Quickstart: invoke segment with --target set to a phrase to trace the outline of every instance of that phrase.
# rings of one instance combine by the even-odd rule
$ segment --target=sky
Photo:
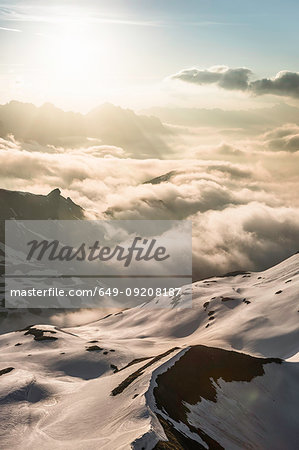
[[[297,0],[267,0],[246,2],[242,0],[147,0],[55,1],[49,2],[44,0],[6,1],[0,2],[0,103],[5,103],[13,99],[40,104],[51,102],[62,108],[85,112],[104,102],[109,102],[138,109],[154,106],[173,105],[194,106],[198,104],[208,107],[218,106],[237,109],[241,98],[244,108],[263,106],[268,102],[275,101],[267,96],[259,97],[253,104],[251,97],[238,90],[228,92],[214,85],[195,86],[172,76],[190,68],[205,70],[215,66],[226,66],[232,68],[249,68],[253,79],[271,78],[284,69],[295,74],[298,69],[298,41],[297,22],[299,7]]]

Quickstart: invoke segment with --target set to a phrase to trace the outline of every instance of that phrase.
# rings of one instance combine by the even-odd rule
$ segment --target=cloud
[[[286,96],[295,98],[299,98],[299,72],[280,71],[274,78],[270,79],[266,78],[259,80],[254,81],[250,83],[250,88],[255,94],[259,95],[270,94],[282,96]]]
[[[0,13],[3,20],[15,22],[46,23],[51,23],[66,24],[70,23],[101,24],[109,24],[135,26],[158,27],[165,25],[165,23],[157,20],[150,20],[128,19],[127,16],[121,15],[115,15],[99,14],[97,10],[87,6],[83,9],[82,7],[71,5],[72,6],[52,4],[43,5],[35,4],[34,8],[26,5],[13,5],[6,7],[0,7]]]
[[[211,211],[203,216],[192,217],[193,224],[193,260],[195,276],[202,279],[212,273],[220,274],[235,270],[261,270],[269,267],[296,252],[299,245],[299,208],[271,207],[259,202],[253,202],[246,205],[227,208],[223,211]]]
[[[47,194],[56,187],[60,188],[64,197],[69,197],[84,208],[90,218],[107,219],[190,219],[193,225],[193,244],[194,278],[201,278],[240,269],[260,270],[270,266],[299,249],[299,202],[297,193],[298,183],[298,163],[299,153],[270,151],[277,140],[287,143],[298,133],[299,125],[288,124],[275,128],[246,142],[228,142],[212,146],[208,153],[206,149],[198,150],[198,159],[187,160],[188,147],[180,160],[140,159],[123,157],[122,148],[95,144],[93,140],[89,147],[62,148],[46,145],[21,143],[12,137],[0,140],[0,166],[1,188],[27,191],[39,194]],[[143,183],[156,178],[156,184]],[[171,176],[162,176],[171,172]]]
[[[210,68],[202,70],[196,69],[196,68],[184,70],[172,76],[173,79],[178,79],[187,82],[195,84],[203,85],[210,84],[216,84],[224,89],[233,90],[246,90],[248,87],[249,77],[252,73],[250,69],[244,68],[240,68],[232,69],[226,66],[214,66]]]
[[[171,76],[171,78],[194,84],[203,85],[216,85],[223,89],[245,91],[257,95],[262,95],[269,94],[288,97],[299,98],[299,72],[281,71],[273,78],[266,78],[250,81],[250,78],[253,73],[250,69],[241,67],[239,68],[230,68],[226,66],[214,66],[210,68],[201,70],[194,68],[187,69]]]
[[[284,175],[280,178],[272,174],[245,160],[243,164],[235,164],[209,161],[205,162],[185,163],[185,167],[175,171],[171,177],[165,180],[162,175],[160,183],[124,187],[121,193],[116,193],[110,197],[110,206],[105,212],[106,218],[139,220],[144,219],[192,219],[193,237],[193,271],[195,279],[236,270],[259,270],[267,268],[294,253],[299,247],[299,208],[294,205],[297,193],[291,192],[297,184],[299,176],[292,182],[291,177],[283,182]],[[283,198],[284,190],[288,190],[288,198]]]
[[[299,151],[299,126],[294,124],[286,124],[284,125],[264,134],[265,145],[271,150],[278,151],[284,151],[294,153]]]
[[[14,32],[22,32],[22,30],[17,29],[13,28],[9,28],[3,27],[0,26],[0,30]]]
[[[190,168],[174,176],[168,181],[155,185],[130,186],[124,189],[122,194],[116,194],[110,198],[112,205],[106,212],[107,218],[122,219],[144,219],[148,220],[159,219],[192,219],[193,239],[193,278],[198,279],[235,270],[259,270],[264,269],[291,255],[299,248],[299,207],[285,207],[282,200],[272,192],[274,180],[270,177],[268,181],[259,180],[253,169],[244,180],[234,176],[231,165],[227,165],[227,172],[224,163],[221,171],[210,162],[206,167],[198,165],[196,172]],[[277,187],[282,183],[277,180]],[[281,189],[287,188],[287,183]]]
[[[218,151],[221,154],[231,156],[243,156],[244,154],[244,152],[236,148],[231,145],[223,143],[219,146]]]
[[[212,210],[217,210],[221,211],[233,205],[240,205],[247,204],[253,201],[268,201],[272,206],[276,202],[262,190],[256,190],[255,186],[258,170],[236,164],[210,161],[206,163],[202,162],[196,163],[196,168],[192,168],[190,163],[184,169],[174,172],[170,179],[165,179],[162,175],[160,183],[129,186],[122,190],[122,195],[115,195],[110,198],[110,205],[106,212],[107,217],[118,219],[185,219],[198,213],[203,214]]]

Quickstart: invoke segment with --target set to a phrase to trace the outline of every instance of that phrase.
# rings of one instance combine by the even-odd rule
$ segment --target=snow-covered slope
[[[184,288],[180,297],[175,299],[166,297],[155,299],[151,302],[140,307],[128,310],[117,316],[112,316],[101,322],[101,333],[111,333],[120,338],[158,338],[159,342],[178,339],[188,345],[201,343],[214,345],[246,352],[256,355],[273,356],[288,358],[298,352],[299,332],[298,322],[299,316],[298,310],[299,278],[299,253],[278,265],[263,272],[257,273],[249,273],[232,276],[212,278],[198,282]],[[192,308],[184,308],[184,304],[190,301],[192,292]]]
[[[214,449],[296,449],[298,440],[299,420],[297,412],[299,407],[299,328],[298,324],[299,258],[297,254],[275,267],[260,273],[249,273],[213,278],[186,286],[179,297],[157,298],[147,304],[104,317],[87,325],[61,329],[52,325],[36,325],[0,336],[0,448],[82,449],[175,449],[209,448]],[[185,308],[192,294],[192,308]]]

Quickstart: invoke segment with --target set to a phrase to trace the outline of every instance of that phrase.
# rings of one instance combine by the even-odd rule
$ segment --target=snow
[[[298,383],[299,375],[299,365],[287,364],[287,366],[274,364],[270,364],[265,367],[265,376],[253,379],[250,383],[242,382],[225,383],[222,379],[219,383],[220,387],[215,383],[217,391],[217,407],[211,402],[204,399],[196,405],[187,405],[190,410],[188,415],[189,423],[194,426],[198,426],[219,442],[225,448],[236,450],[244,448],[260,448],[262,442],[264,448],[274,450],[293,449],[297,447],[299,435],[298,407],[299,401]],[[233,414],[228,413],[233,410]]]
[[[0,371],[10,367],[15,369],[0,376],[0,448],[4,450],[33,448],[52,449],[130,449],[153,448],[158,441],[167,439],[165,433],[156,415],[157,411],[153,390],[158,375],[170,369],[190,347],[198,344],[242,352],[254,356],[284,358],[285,364],[265,364],[265,375],[256,377],[250,382],[226,382],[219,380],[216,386],[217,403],[204,399],[194,405],[188,404],[188,424],[200,428],[225,448],[234,449],[251,448],[296,449],[299,401],[298,396],[299,331],[298,320],[299,254],[287,260],[263,272],[224,277],[217,277],[194,283],[192,287],[192,307],[190,307],[191,286],[184,286],[180,298],[162,297],[157,308],[157,300],[104,318],[107,313],[93,312],[99,316],[89,323],[66,328],[55,326],[55,320],[51,319],[51,324],[33,325],[46,336],[58,339],[39,341],[34,339],[34,335],[16,329],[38,322],[50,323],[45,310],[38,319],[30,312],[7,311],[0,337]],[[179,348],[150,364],[118,395],[112,396],[110,392],[128,377],[143,367],[155,357],[175,347]],[[182,423],[176,423],[165,414],[165,419],[173,423],[178,430],[206,447],[205,443]],[[148,358],[118,371],[137,358]],[[94,344],[103,350],[86,351]]]

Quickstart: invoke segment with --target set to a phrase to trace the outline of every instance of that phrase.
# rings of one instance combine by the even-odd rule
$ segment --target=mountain
[[[84,210],[73,202],[70,198],[64,198],[61,194],[60,190],[56,188],[47,195],[38,195],[27,192],[4,190],[6,189],[0,189],[0,243],[4,243],[4,238],[5,220],[9,220],[13,219],[20,220],[45,220],[49,219],[62,220],[84,219]]]
[[[98,318],[87,325],[69,328],[61,328],[51,325],[30,325],[24,329],[1,335],[0,392],[0,432],[2,449],[42,448],[47,449],[174,449],[250,449],[293,450],[297,448],[299,423],[298,411],[299,403],[299,328],[298,321],[299,253],[264,272],[232,273],[222,277],[214,277],[183,287],[180,295],[158,297],[140,306]],[[189,301],[192,294],[192,309]]]
[[[5,220],[46,220],[50,219],[61,220],[65,220],[84,219],[84,210],[80,206],[76,204],[68,197],[66,198],[62,196],[60,191],[57,187],[47,195],[38,195],[27,192],[11,191],[0,188],[0,329],[4,332],[11,328],[5,326],[5,322],[8,318],[21,326],[29,319],[35,321],[42,316],[44,320],[48,320],[49,315],[53,315],[53,311],[47,309],[41,310],[37,309],[25,310],[20,309],[16,310],[12,309],[5,309],[1,307],[4,300],[4,285],[1,281],[1,277],[4,273],[4,248],[3,244],[5,241]]]
[[[274,127],[279,126],[283,123],[294,123],[298,124],[299,108],[285,103],[281,103],[265,108],[242,110],[225,110],[218,108],[207,109],[203,108],[163,107],[155,107],[142,111],[143,114],[153,115],[157,117],[163,122],[177,125],[186,126],[206,127],[206,126],[226,128],[234,128],[243,129],[247,133],[255,130],[260,132],[264,131],[265,127]]]
[[[163,125],[160,120],[152,116],[137,115],[134,111],[115,106],[108,103],[102,105],[86,114],[64,111],[48,103],[38,107],[32,104],[11,101],[10,103],[0,106],[0,136],[5,137],[11,133],[18,140],[24,142],[36,142],[42,145],[53,145],[65,147],[89,146],[94,145],[110,145],[122,147],[128,154],[140,158],[147,156],[152,157],[159,155],[168,149],[164,138],[172,134],[169,128]]]
[[[13,191],[2,189],[0,189],[0,220],[7,220],[11,219],[22,220],[44,220],[48,219],[63,220],[84,219],[84,210],[73,202],[69,197],[65,198],[61,195],[61,192],[57,187],[47,195],[38,195],[27,192]]]
[[[77,137],[78,140],[82,141],[82,137],[86,137],[86,129],[83,116],[81,114],[72,112],[66,112],[47,102],[39,108],[34,105],[29,103],[24,103],[16,101],[12,101],[4,105],[0,105],[0,134],[3,138],[8,134],[13,134],[16,139],[23,141],[35,141],[41,144],[57,144],[62,143],[64,139],[71,137]]]
[[[154,157],[160,155],[168,149],[163,139],[171,134],[170,129],[164,126],[160,120],[153,116],[137,115],[131,110],[118,107],[107,103],[89,112],[86,116],[86,121],[89,135],[99,137],[106,144],[119,146],[132,153],[138,154],[142,156]]]
[[[149,180],[148,180],[142,183],[144,184],[152,184],[154,185],[170,181],[173,176],[177,174],[177,171],[173,170],[174,171],[170,171],[164,174]]]

